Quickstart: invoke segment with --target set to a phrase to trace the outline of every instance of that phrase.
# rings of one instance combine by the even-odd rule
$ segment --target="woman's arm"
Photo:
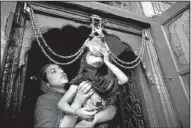
[[[104,48],[99,51],[103,54],[104,58],[104,62],[107,66],[117,78],[118,80],[118,84],[121,85],[127,82],[128,81],[128,77],[117,67],[109,61],[109,54],[106,48]]]
[[[78,88],[78,86],[76,85],[71,85],[69,89],[62,98],[59,102],[58,104],[58,108],[67,114],[74,114],[75,112],[75,108],[72,107],[68,104],[71,103],[73,99],[77,92]],[[78,108],[79,108],[82,106],[78,104],[74,105]]]
[[[94,122],[96,124],[105,122],[109,121],[113,119],[116,113],[116,108],[112,105],[108,105],[105,109],[97,113],[94,117],[93,123]]]
[[[84,108],[80,109],[78,108],[82,108],[81,107],[85,102],[94,92],[91,88],[91,87],[90,83],[85,82],[81,82],[79,86],[75,85],[71,85],[69,89],[62,98],[59,102],[58,104],[58,108],[63,111],[67,114],[71,114],[75,115],[76,114],[81,117],[84,118],[88,118],[88,112],[87,114],[86,112],[87,116],[82,114],[82,111],[87,111]],[[70,105],[68,104],[72,102],[73,101],[72,105]]]
[[[91,85],[85,82],[82,82],[79,86],[73,102],[71,105],[71,107],[77,110],[76,113],[78,116],[77,112],[78,113],[82,115],[87,115],[85,116],[90,115],[88,116],[93,117],[94,113],[85,111],[85,109],[84,108],[80,108],[84,103],[94,92],[92,91],[90,91],[90,89]],[[73,128],[76,124],[77,119],[75,115],[70,115],[66,114],[63,118],[61,122],[60,123],[59,127],[64,128],[68,128],[66,127],[71,128],[69,127]],[[64,102],[64,100],[61,101]],[[60,106],[62,104],[61,102]],[[89,85],[90,87],[88,87]]]
[[[108,105],[105,109],[99,112],[94,116],[94,120],[93,121],[89,121],[83,120],[78,123],[75,127],[76,128],[82,127],[86,128],[84,127],[92,128],[97,124],[101,123],[106,122],[113,119],[116,113],[116,110],[114,106],[112,105]]]

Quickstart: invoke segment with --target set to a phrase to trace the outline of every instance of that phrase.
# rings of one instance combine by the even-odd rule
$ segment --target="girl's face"
[[[89,51],[86,56],[86,60],[87,64],[88,64],[96,68],[98,68],[102,66],[103,65],[103,61],[102,57],[98,56],[97,56],[93,54]]]
[[[59,87],[65,86],[66,83],[68,83],[68,79],[66,74],[65,73],[62,69],[62,68],[57,65],[51,64],[53,65],[48,66],[45,71],[46,72],[46,76],[50,86]]]

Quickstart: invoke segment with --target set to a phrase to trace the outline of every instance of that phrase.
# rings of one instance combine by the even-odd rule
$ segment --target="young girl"
[[[83,56],[81,62],[80,69],[77,76],[70,82],[71,85],[69,89],[62,99],[60,101],[58,105],[61,110],[68,114],[73,114],[83,119],[77,126],[86,127],[94,127],[95,124],[105,122],[111,120],[115,116],[116,110],[115,111],[113,96],[114,98],[117,91],[117,84],[121,85],[127,82],[128,80],[127,76],[118,68],[110,62],[109,58],[109,54],[101,38],[97,37],[94,37],[90,42],[90,43],[98,45],[93,48],[93,49],[89,47],[89,48]],[[92,88],[95,92],[86,102],[83,107],[88,111],[93,111],[96,113],[94,117],[93,121],[79,114],[80,112],[69,105],[76,93],[78,88],[79,83],[83,82],[81,81],[87,81],[91,83],[92,87]],[[108,70],[104,72],[103,70],[104,66],[106,66]]]

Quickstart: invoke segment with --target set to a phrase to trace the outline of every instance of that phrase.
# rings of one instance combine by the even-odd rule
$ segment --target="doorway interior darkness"
[[[42,52],[35,39],[32,43],[32,46],[29,52],[27,68],[25,83],[22,102],[19,127],[22,128],[33,128],[34,124],[34,113],[35,105],[37,98],[40,94],[39,81],[34,79],[31,79],[32,76],[37,76],[37,74],[40,69],[43,65],[48,63],[52,63]],[[60,29],[58,28],[52,28],[47,31],[43,35],[48,45],[57,53],[61,55],[65,55],[65,56],[73,54],[82,46],[84,42],[87,38],[91,31],[91,29],[85,26],[75,27],[68,25],[66,25]],[[109,43],[108,44],[112,52],[115,54],[121,59],[125,61],[130,61],[134,60],[136,56],[129,45],[127,44],[121,43],[120,39],[114,36],[108,35],[106,35],[106,38]],[[72,64],[64,66],[61,66],[67,74],[70,81],[77,74],[80,64],[80,59],[79,59]],[[52,57],[59,62],[65,62],[54,56],[47,50],[47,53]],[[117,127],[116,126],[119,122],[120,118],[115,117],[117,118],[111,123],[114,123],[113,127]],[[128,74],[130,72],[129,71],[122,69],[122,70]]]

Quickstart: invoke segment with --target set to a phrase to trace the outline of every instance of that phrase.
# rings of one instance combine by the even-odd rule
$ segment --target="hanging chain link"
[[[110,52],[112,57],[115,58],[115,59],[123,64],[132,64],[139,60],[142,54],[143,54],[144,46],[144,41],[141,46],[141,48],[139,54],[136,58],[136,59],[130,62],[126,62],[121,60],[116,56],[115,57],[115,53],[114,55],[112,52]]]
[[[143,59],[144,53],[145,48],[143,48],[143,50],[141,56],[138,58],[141,58],[137,61],[138,62],[131,66],[125,66],[121,64],[118,62],[117,61],[114,57],[111,57],[112,60],[119,66],[126,69],[130,69],[134,68],[138,65],[139,65],[142,59]],[[145,42],[143,46],[144,47],[145,47]],[[119,58],[118,60],[120,60]]]
[[[30,15],[32,27],[33,32],[37,41],[38,45],[41,49],[44,54],[48,59],[56,64],[61,65],[67,65],[71,64],[77,60],[82,54],[84,52],[84,48],[85,48],[89,40],[89,38],[86,40],[82,46],[75,54],[67,56],[60,55],[56,53],[50,48],[46,42],[46,41],[42,35],[41,31],[38,29],[37,25],[37,21],[36,21],[32,7],[30,7],[29,15]],[[142,33],[142,43],[140,51],[138,55],[135,60],[134,60],[130,62],[126,62],[120,59],[114,54],[111,51],[108,46],[107,46],[109,53],[110,54],[113,61],[119,66],[126,69],[131,69],[137,66],[141,61],[143,59],[145,47],[145,39]],[[39,38],[41,38],[44,45],[52,54],[60,58],[67,59],[69,59],[75,57],[74,59],[66,63],[62,63],[58,62],[52,58],[48,55],[43,47],[40,42]],[[128,65],[131,64],[135,64],[131,66]],[[121,63],[123,64],[120,64]],[[125,65],[127,66],[124,66]]]
[[[81,51],[82,53],[84,49],[86,44],[87,44],[88,41],[85,41],[85,43],[83,45],[75,54],[67,56],[60,55],[54,52],[47,44],[41,33],[42,32],[38,29],[37,24],[36,17],[35,19],[34,13],[32,8],[31,7],[31,12],[34,24],[36,29],[39,34],[38,38],[39,37],[42,39],[43,43],[48,49],[52,54],[58,57],[66,59],[71,58],[77,56]]]
[[[143,59],[145,47],[145,39],[146,39],[143,34],[144,34],[145,30],[144,30],[142,34],[142,42],[140,51],[138,55],[135,60],[131,61],[132,62],[127,62],[123,61],[116,56],[109,50],[110,54],[111,54],[111,58],[117,65],[126,69],[131,69],[136,67],[141,61]],[[130,66],[127,64],[135,64],[131,66]],[[121,63],[123,64],[120,64]],[[125,65],[127,66],[124,66]]]
[[[77,60],[82,54],[86,45],[88,41],[88,38],[83,45],[75,54],[68,56],[63,56],[56,53],[48,46],[39,29],[38,29],[36,20],[34,14],[32,7],[30,13],[32,28],[33,32],[37,41],[38,45],[41,49],[45,56],[51,61],[59,65],[67,65],[71,64]],[[52,58],[48,55],[43,47],[40,42],[39,38],[40,36],[44,44],[52,54],[56,56],[61,58],[68,59],[74,57],[75,57],[74,59],[66,63],[62,63],[58,62]]]

